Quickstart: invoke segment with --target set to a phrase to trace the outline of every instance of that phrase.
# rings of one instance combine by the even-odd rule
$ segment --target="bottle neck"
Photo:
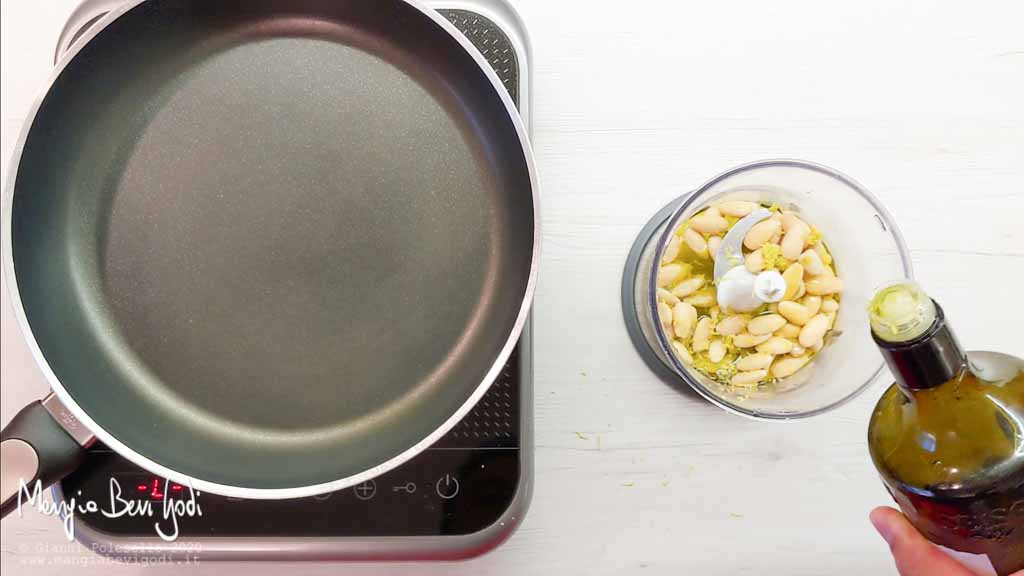
[[[936,316],[930,328],[923,335],[906,342],[889,342],[872,335],[897,383],[902,389],[908,392],[933,388],[951,380],[958,375],[966,364],[966,355],[947,322],[942,308],[935,302]]]

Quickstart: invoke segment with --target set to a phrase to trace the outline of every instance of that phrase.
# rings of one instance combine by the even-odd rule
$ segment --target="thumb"
[[[975,576],[974,573],[946,554],[922,536],[901,513],[894,509],[880,506],[871,512],[870,519],[876,529],[889,546],[901,576]]]

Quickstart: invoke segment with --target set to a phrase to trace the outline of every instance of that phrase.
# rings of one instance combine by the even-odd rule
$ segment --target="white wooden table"
[[[488,556],[467,563],[423,565],[205,565],[195,574],[475,574],[893,574],[891,559],[865,518],[870,508],[889,501],[871,466],[865,443],[867,420],[882,383],[833,414],[784,426],[747,421],[678,393],[659,382],[635,355],[622,325],[618,296],[621,268],[631,241],[650,214],[673,197],[731,165],[767,157],[799,157],[832,165],[865,183],[893,212],[911,249],[918,278],[948,310],[962,340],[971,347],[1023,354],[1022,312],[1002,304],[1024,285],[1024,52],[1024,4],[1015,0],[958,2],[871,0],[841,3],[804,0],[689,2],[651,0],[618,5],[610,2],[519,0],[535,49],[535,149],[542,182],[544,258],[536,306],[536,489],[531,511],[513,539]],[[57,33],[76,0],[2,0],[2,180],[22,121],[49,69]],[[4,574],[169,574],[175,569],[113,566],[65,541],[56,521],[32,514],[2,523],[2,566]],[[23,403],[45,394],[46,387],[21,338],[5,293],[2,306],[2,420],[6,423]],[[56,551],[56,559],[37,567],[40,546]],[[90,564],[76,573],[57,562]]]

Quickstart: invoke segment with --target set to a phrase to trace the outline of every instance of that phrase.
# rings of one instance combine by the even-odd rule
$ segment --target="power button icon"
[[[459,492],[460,487],[457,479],[450,474],[445,474],[442,478],[438,479],[435,486],[438,496],[446,500],[454,498]]]

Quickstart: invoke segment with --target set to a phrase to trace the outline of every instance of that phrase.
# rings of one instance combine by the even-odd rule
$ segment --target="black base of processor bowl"
[[[668,385],[695,398],[701,397],[658,356],[644,332],[641,325],[636,296],[638,275],[641,271],[640,267],[643,256],[651,242],[657,242],[657,232],[668,220],[689,194],[685,194],[673,200],[657,212],[645,225],[639,233],[630,250],[625,263],[621,286],[621,301],[624,320],[627,331],[634,347],[650,370]]]

